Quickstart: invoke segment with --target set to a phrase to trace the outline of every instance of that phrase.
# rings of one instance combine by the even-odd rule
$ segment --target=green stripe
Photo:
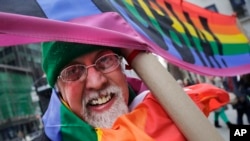
[[[97,135],[94,128],[88,124],[83,121],[69,110],[66,106],[62,104],[61,109],[61,130],[62,140],[65,141],[78,141],[82,140],[87,141],[97,141]]]
[[[239,43],[235,44],[231,43],[229,44],[225,43],[221,43],[222,45],[222,51],[223,55],[235,55],[248,54],[250,50],[250,45],[247,43]],[[181,34],[179,35],[183,35],[182,38],[184,38],[185,43],[181,42],[182,41],[178,38],[181,36],[174,35],[177,33],[170,31],[169,31],[171,36],[170,39],[178,45],[181,46],[183,45],[187,47],[192,48],[199,49],[197,50],[203,52],[203,48],[200,44],[201,40],[200,39],[193,36],[188,40],[185,35]],[[208,42],[209,45],[212,49],[214,55],[218,55],[219,54],[218,49],[218,43],[216,42]],[[190,42],[188,41],[193,40],[195,44],[196,47],[191,46]]]

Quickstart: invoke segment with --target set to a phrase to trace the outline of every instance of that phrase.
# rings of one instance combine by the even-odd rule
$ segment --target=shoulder
[[[150,92],[151,91],[147,90],[145,91],[144,91],[136,96],[129,106],[130,112],[132,110],[144,100],[146,96],[150,94]]]

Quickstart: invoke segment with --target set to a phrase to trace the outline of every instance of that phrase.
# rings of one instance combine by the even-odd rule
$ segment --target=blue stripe
[[[57,95],[56,91],[53,89],[49,105],[47,110],[42,119],[43,119],[44,127],[45,132],[48,137],[54,141],[61,141],[60,124],[61,126],[60,112],[61,102],[58,96]]]
[[[63,21],[68,21],[75,18],[92,15],[102,13],[91,0],[37,0],[38,3],[44,12],[46,16],[50,19],[53,19]]]

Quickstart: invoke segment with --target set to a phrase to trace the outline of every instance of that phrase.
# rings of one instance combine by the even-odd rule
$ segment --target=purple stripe
[[[111,46],[115,47],[128,48],[141,49],[146,50],[147,45],[139,35],[126,23],[121,16],[116,13],[111,12],[93,16],[81,18],[73,21],[74,23],[52,20],[41,18],[19,15],[4,13],[0,13],[0,19],[6,19],[2,22],[0,22],[0,34],[1,38],[0,40],[1,46],[5,46],[16,45],[26,43],[32,43],[37,42],[57,40],[73,42],[92,44]],[[16,24],[18,21],[18,26]],[[122,26],[124,28],[119,28]]]
[[[47,110],[43,117],[43,120],[45,132],[46,134],[51,140],[56,141],[61,141],[61,137],[60,128],[61,123],[60,114],[61,102],[58,97],[57,94],[54,89],[53,89],[49,105]],[[49,120],[46,120],[47,119]]]

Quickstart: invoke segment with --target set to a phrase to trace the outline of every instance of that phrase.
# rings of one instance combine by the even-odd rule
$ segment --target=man
[[[140,94],[135,94],[135,89],[139,90],[139,88],[132,85],[135,81],[129,82],[121,66],[121,54],[119,50],[111,47],[64,42],[55,42],[43,43],[43,69],[46,74],[48,82],[53,89],[52,95],[48,109],[43,118],[45,133],[44,137],[48,137],[51,140],[68,140],[72,141],[77,140],[91,141],[126,140],[155,140],[162,141],[167,139],[174,141],[182,141],[186,140],[185,138],[171,119],[154,97],[149,91],[145,91]],[[195,103],[203,110],[204,114],[208,115],[209,105],[206,105],[207,101],[203,103],[202,99],[206,98],[195,91],[192,91],[193,87],[189,87],[189,92]],[[227,95],[225,91],[209,86],[206,87],[209,89],[217,91],[220,97],[224,97]],[[218,102],[217,108],[226,103],[227,99]]]
[[[243,118],[244,114],[245,114],[247,118],[248,124],[250,124],[250,74],[245,74],[241,76],[240,77],[240,81],[239,79],[238,83],[236,79],[237,87],[235,87],[235,90],[237,101],[233,106],[234,110],[235,108],[237,112],[237,124],[239,125],[243,125],[244,123]]]

